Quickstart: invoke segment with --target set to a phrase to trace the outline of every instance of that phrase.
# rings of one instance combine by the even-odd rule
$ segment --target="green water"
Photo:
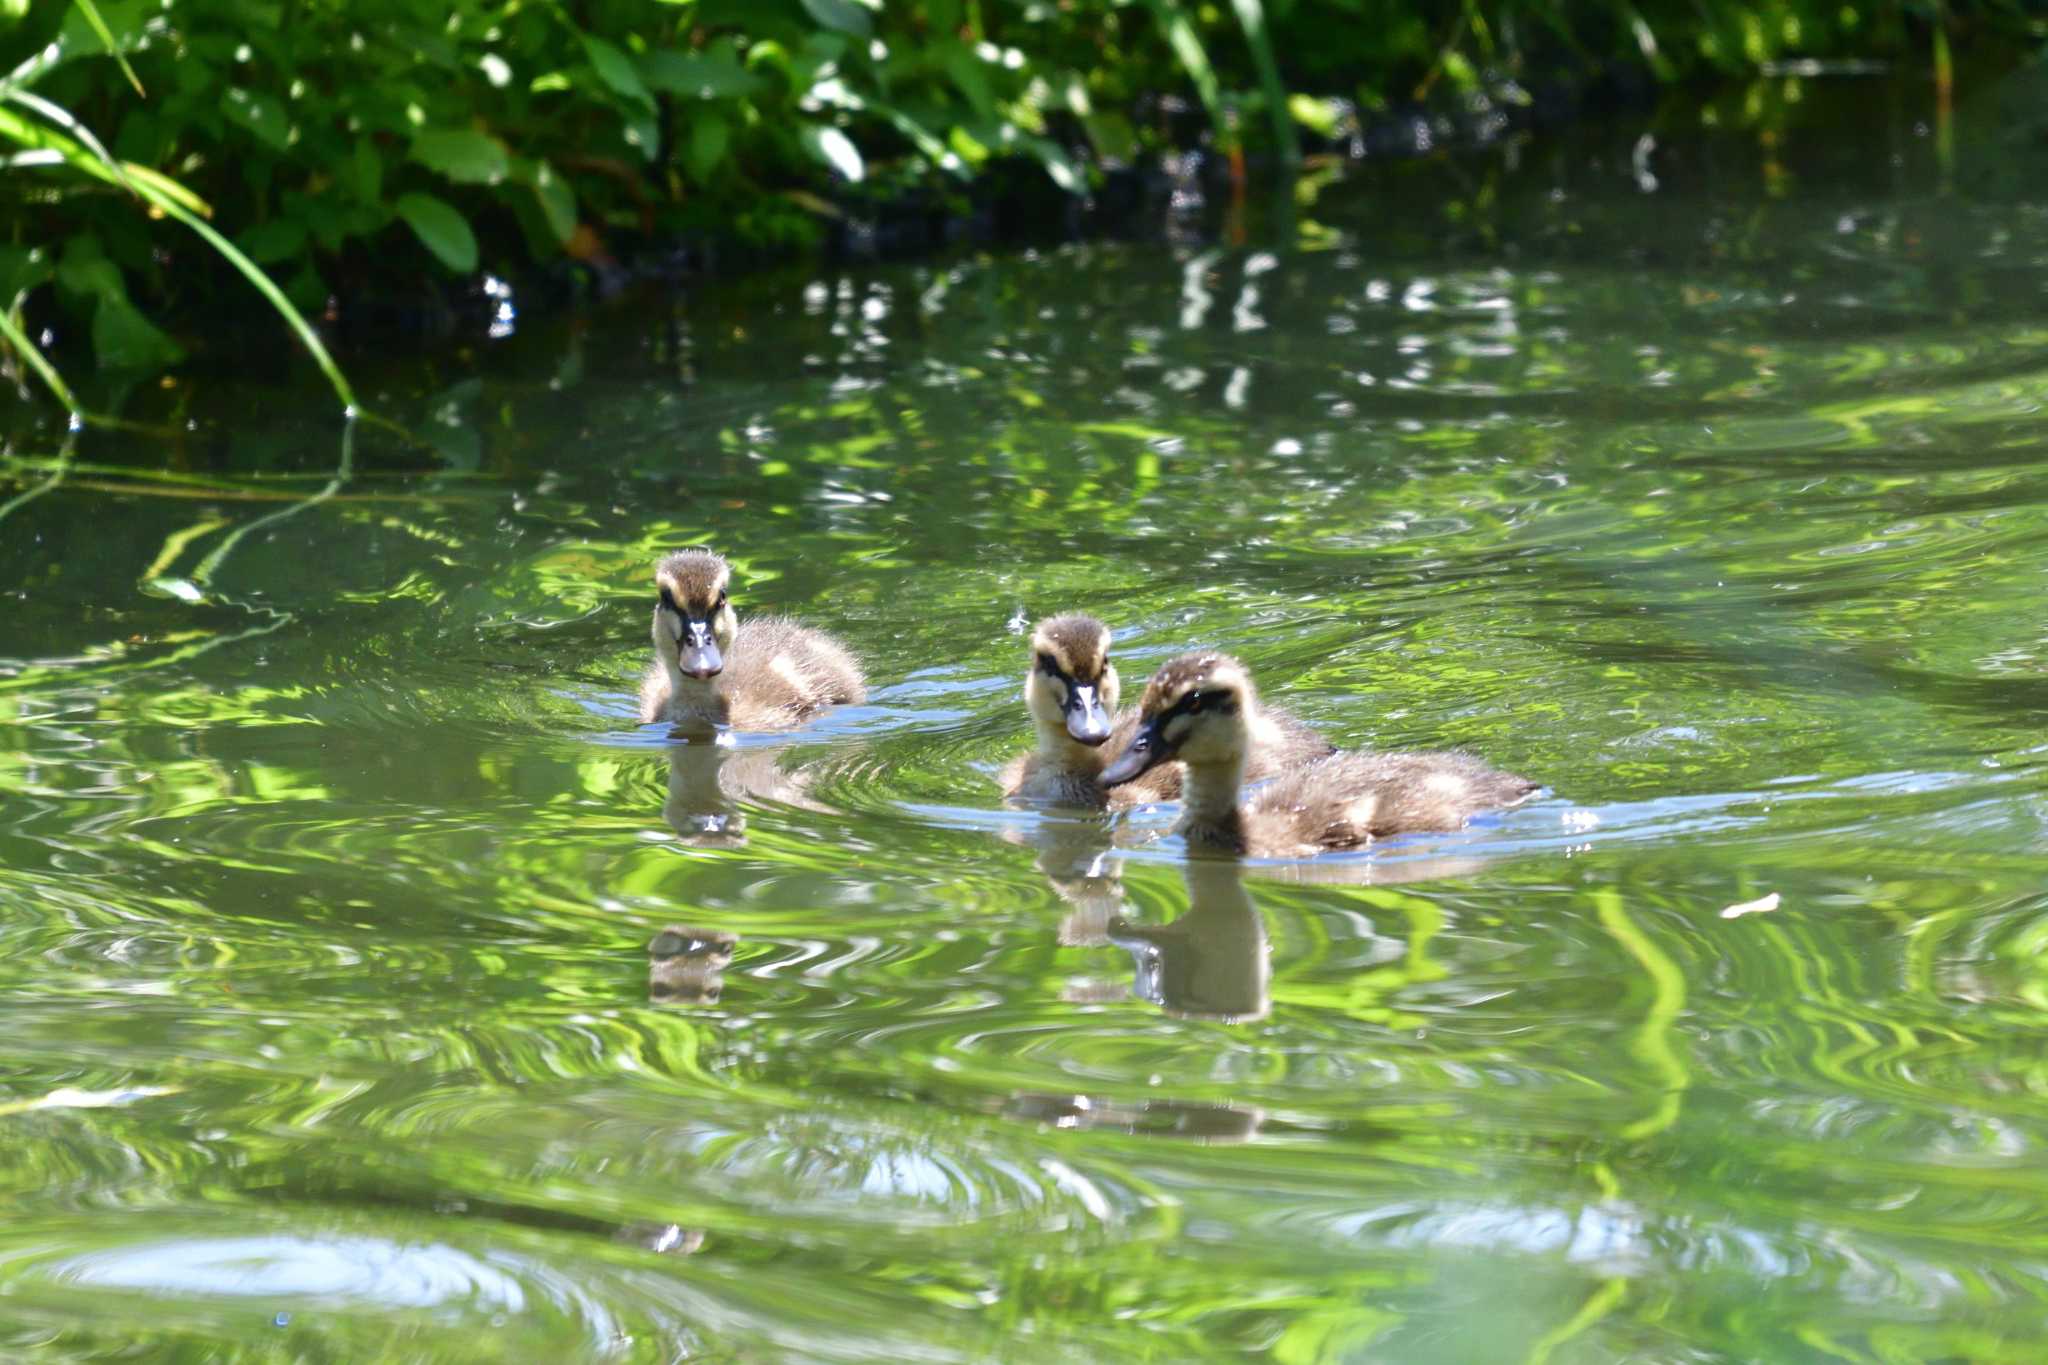
[[[1945,159],[1918,92],[1815,86],[1769,140],[1731,96],[1716,117],[1634,115],[1486,157],[1382,167],[1203,235],[771,277],[442,353],[354,360],[360,388],[430,446],[364,426],[347,441],[302,373],[134,390],[126,411],[177,432],[62,434],[14,409],[0,481],[0,1135],[0,1356],[59,1359],[804,1361],[2037,1362],[2048,1349],[2048,617],[2048,218],[2042,149],[1979,109]],[[1114,624],[1126,680],[1195,643],[1239,652],[1267,691],[1345,745],[1462,745],[1547,784],[1541,800],[1458,835],[1303,865],[1187,868],[1158,810],[1119,824],[1001,806],[992,774],[1025,740],[1019,618],[1089,609]],[[685,749],[633,718],[657,553],[704,540],[734,557],[739,610],[787,610],[840,632],[868,661],[871,698],[792,735]]]

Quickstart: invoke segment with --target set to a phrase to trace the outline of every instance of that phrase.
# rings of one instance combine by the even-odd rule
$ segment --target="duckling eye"
[[[669,586],[663,585],[659,589],[659,600],[660,606],[671,611],[678,610]]]
[[[721,590],[713,606],[713,611],[715,612],[722,609],[727,605],[728,599],[727,591]]]
[[[1198,713],[1202,710],[1206,700],[1206,694],[1198,692],[1193,694],[1188,698],[1185,709],[1190,714]]]
[[[1060,670],[1056,660],[1048,653],[1040,652],[1037,657],[1038,666],[1042,671],[1055,676],[1059,676]]]

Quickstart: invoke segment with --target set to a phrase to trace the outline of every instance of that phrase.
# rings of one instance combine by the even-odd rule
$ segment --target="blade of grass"
[[[1231,0],[1251,51],[1267,104],[1272,125],[1276,152],[1287,167],[1298,165],[1301,159],[1298,138],[1288,107],[1266,21],[1262,0]]]
[[[35,371],[52,393],[72,416],[74,425],[83,419],[84,415],[79,404],[59,374],[9,312],[0,309],[0,336],[5,338],[28,365]]]
[[[253,532],[298,514],[333,498],[353,476],[353,455],[356,424],[353,415],[345,421],[341,437],[339,462],[330,480],[320,489],[288,506],[245,523],[230,533],[200,562],[191,575],[192,581],[203,589],[211,589],[211,579],[229,553],[246,537]]]
[[[149,185],[136,182],[137,191],[167,215],[185,224],[209,243],[241,273],[288,323],[313,357],[351,418],[358,410],[351,386],[311,325],[262,269],[209,224],[171,197]]]
[[[1174,0],[1146,0],[1177,58],[1189,77],[1209,114],[1219,140],[1227,146],[1230,136],[1222,104],[1220,86],[1198,34],[1186,14]]]
[[[41,96],[26,90],[17,90],[6,93],[5,98],[28,109],[67,132],[107,169],[115,182],[127,186],[128,182],[120,170],[119,164],[95,136],[64,108]]]
[[[155,187],[158,191],[175,199],[197,215],[208,218],[213,216],[212,206],[202,198],[181,183],[151,168],[129,161],[119,162],[120,170],[132,181],[143,181]]]
[[[62,60],[63,48],[59,42],[52,41],[25,59],[0,80],[0,98],[27,87]]]
[[[139,79],[92,0],[75,0],[76,6],[112,55],[138,96],[147,99],[147,94]]]
[[[355,398],[347,380],[306,319],[262,269],[185,204],[187,199],[205,205],[194,196],[173,194],[161,186],[169,178],[153,172],[145,177],[130,177],[122,165],[67,111],[32,92],[17,89],[5,93],[5,100],[23,106],[76,135],[76,140],[18,118],[0,117],[0,134],[31,146],[53,146],[66,154],[68,164],[126,188],[195,232],[234,266],[263,296],[297,334],[350,414],[356,411]]]
[[[43,481],[4,503],[0,503],[0,520],[3,520],[21,506],[56,489],[64,480],[69,472],[77,438],[77,428],[75,423],[67,435],[51,471]]]

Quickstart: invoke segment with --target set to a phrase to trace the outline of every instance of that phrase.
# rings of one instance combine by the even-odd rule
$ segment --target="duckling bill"
[[[1338,753],[1285,770],[1240,805],[1250,733],[1259,713],[1258,695],[1244,666],[1228,655],[1195,652],[1163,665],[1148,684],[1135,730],[1119,756],[1102,771],[1101,780],[1111,788],[1140,779],[1159,766],[1177,760],[1185,766],[1185,814],[1178,829],[1193,850],[1240,856],[1305,857],[1327,850],[1356,847],[1397,833],[1456,830],[1477,812],[1517,805],[1539,789],[1539,783],[1494,769],[1470,755],[1451,752]]]
[[[1023,696],[1036,729],[1036,747],[1007,765],[1001,779],[1008,797],[1095,808],[1122,807],[1176,799],[1182,790],[1179,765],[1169,763],[1147,771],[1112,792],[1101,780],[1109,757],[1127,746],[1138,728],[1139,713],[1130,707],[1118,713],[1119,677],[1110,656],[1111,632],[1102,622],[1086,614],[1072,613],[1042,619],[1033,630]],[[1281,709],[1271,708],[1261,714],[1250,738],[1247,771],[1253,781],[1286,767],[1333,751],[1325,739]]]
[[[686,549],[666,556],[655,568],[657,594],[652,623],[654,656],[641,685],[641,721],[666,721],[687,728],[777,729],[792,725],[831,705],[864,701],[865,688],[860,666],[845,646],[827,634],[780,617],[758,617],[741,624],[729,598],[731,571],[726,559],[705,549]]]

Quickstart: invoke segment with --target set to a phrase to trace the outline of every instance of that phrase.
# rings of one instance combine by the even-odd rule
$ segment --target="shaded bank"
[[[444,296],[447,281],[481,275],[601,290],[626,277],[806,250],[827,239],[849,246],[984,239],[1010,220],[1066,220],[1092,196],[1113,217],[1221,180],[1241,186],[1247,158],[1290,166],[1317,147],[1349,153],[1375,142],[1433,148],[1458,117],[1491,136],[1542,115],[1551,90],[1584,88],[1574,73],[1633,63],[1662,81],[1875,54],[1949,80],[1948,28],[2007,46],[2035,42],[2033,22],[2008,3],[1941,9],[1916,28],[1898,5],[1675,3],[1555,12],[1541,5],[1417,7],[1359,0],[1200,8],[1171,0],[1058,7],[809,0],[784,6],[489,6],[466,0],[428,17],[411,6],[368,0],[291,10],[248,0],[79,0],[10,18],[0,36],[0,141],[18,149],[0,203],[14,230],[0,254],[1,331],[24,364],[44,345],[115,368],[154,370],[178,363],[202,337],[186,320],[220,296],[255,298],[216,262],[229,256],[281,314],[362,316],[358,302]]]

